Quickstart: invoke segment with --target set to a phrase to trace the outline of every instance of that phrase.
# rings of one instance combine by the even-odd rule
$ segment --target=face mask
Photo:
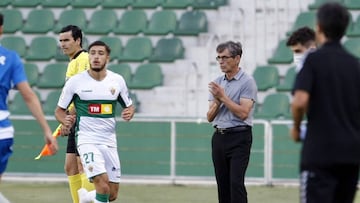
[[[294,53],[293,56],[293,62],[298,68],[303,62],[304,54],[302,53]]]

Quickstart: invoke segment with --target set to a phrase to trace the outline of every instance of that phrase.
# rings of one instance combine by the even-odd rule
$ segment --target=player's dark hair
[[[71,31],[73,39],[75,40],[80,39],[80,45],[82,48],[83,36],[82,31],[78,26],[74,25],[68,25],[64,27],[60,30],[59,34],[60,33],[62,33],[66,32]]]
[[[89,45],[88,50],[89,52],[91,48],[91,47],[96,46],[104,46],[109,56],[111,52],[111,49],[110,48],[105,42],[101,41],[95,41]]]
[[[286,45],[289,46],[293,46],[299,43],[304,46],[308,47],[310,44],[311,43],[315,41],[315,34],[314,30],[313,30],[308,27],[301,27],[292,33],[288,39]]]
[[[0,26],[2,26],[4,22],[4,18],[3,14],[0,13]]]
[[[347,9],[340,4],[335,2],[330,2],[332,3],[326,3],[321,6],[318,10],[317,15],[317,22],[320,28],[323,32],[326,37],[327,38],[332,41],[340,41],[344,34],[349,23],[350,17],[350,15]]]
[[[238,55],[241,57],[242,55],[242,46],[240,42],[227,41],[227,42],[222,43],[217,46],[216,50],[218,53],[222,52],[226,49],[228,49],[231,55],[234,57]]]

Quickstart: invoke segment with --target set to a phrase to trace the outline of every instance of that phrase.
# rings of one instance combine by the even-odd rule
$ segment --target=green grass
[[[120,188],[118,200],[114,201],[116,203],[195,203],[217,203],[217,195],[216,186],[180,185],[154,185],[126,184],[122,184]],[[29,183],[7,182],[3,181],[0,186],[0,191],[13,203],[21,203],[26,202],[33,203],[46,203],[50,202],[65,203],[71,202],[71,198],[68,190],[67,183]],[[264,186],[247,186],[249,203],[259,203],[263,202],[270,203],[294,203],[299,202],[298,197],[298,187],[294,187],[276,186],[272,187]],[[357,195],[357,203],[360,203],[359,195]]]

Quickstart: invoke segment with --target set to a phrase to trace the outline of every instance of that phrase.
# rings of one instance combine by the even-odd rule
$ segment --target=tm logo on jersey
[[[88,107],[88,112],[91,114],[112,114],[113,112],[112,108],[112,104],[89,104]]]

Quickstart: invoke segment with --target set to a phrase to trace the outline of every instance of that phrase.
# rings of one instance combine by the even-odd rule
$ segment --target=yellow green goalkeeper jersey
[[[86,70],[90,67],[88,54],[86,51],[82,50],[83,51],[78,52],[69,63],[67,69],[66,76],[66,80],[75,75]]]

